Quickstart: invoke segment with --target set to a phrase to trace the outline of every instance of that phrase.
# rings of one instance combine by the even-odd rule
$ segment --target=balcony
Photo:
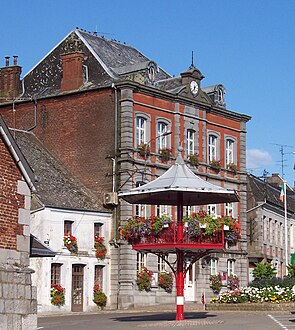
[[[224,231],[220,230],[210,236],[201,231],[200,234],[194,237],[189,237],[187,230],[184,226],[183,231],[183,240],[177,240],[177,226],[172,226],[165,229],[161,234],[157,235],[146,235],[139,238],[129,240],[129,243],[132,244],[133,249],[139,251],[143,252],[162,253],[174,253],[178,250],[183,250],[193,252],[198,252],[199,250],[212,249],[224,249]]]

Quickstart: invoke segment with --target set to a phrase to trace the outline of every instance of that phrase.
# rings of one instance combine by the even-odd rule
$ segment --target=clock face
[[[196,95],[198,92],[199,87],[197,82],[195,81],[191,81],[190,84],[190,89],[193,95]]]

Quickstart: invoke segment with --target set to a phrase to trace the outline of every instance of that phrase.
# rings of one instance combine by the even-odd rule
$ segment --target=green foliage
[[[255,280],[264,279],[262,278],[270,279],[276,275],[276,270],[272,264],[270,263],[265,262],[263,263],[255,263],[255,266],[253,274],[255,279]]]
[[[295,264],[290,264],[287,266],[288,272],[288,277],[293,278],[295,278]]]

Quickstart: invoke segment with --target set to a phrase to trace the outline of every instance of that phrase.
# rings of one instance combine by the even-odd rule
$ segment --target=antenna
[[[284,179],[284,175],[285,175],[284,171],[284,167],[288,166],[286,164],[285,166],[286,159],[284,159],[284,157],[286,154],[290,154],[289,152],[285,152],[284,149],[285,148],[293,148],[292,146],[279,144],[271,143],[274,145],[280,146],[280,149],[279,150],[281,154],[281,160],[278,162],[280,162],[281,170],[281,175],[282,179]]]

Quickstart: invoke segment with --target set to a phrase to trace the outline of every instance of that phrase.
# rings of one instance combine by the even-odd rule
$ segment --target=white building
[[[35,236],[52,251],[55,256],[43,257],[34,256],[30,258],[30,266],[35,272],[32,277],[32,282],[37,288],[37,294],[38,312],[86,311],[97,310],[97,306],[93,301],[93,288],[95,283],[99,284],[109,299],[110,293],[109,279],[110,275],[110,251],[109,246],[110,230],[112,214],[105,211],[94,196],[74,177],[67,170],[53,155],[49,153],[32,133],[15,131],[16,141],[27,158],[37,177],[36,187],[37,193],[32,201],[31,210],[31,234]],[[50,293],[52,284],[60,284],[65,290],[65,303],[61,306],[52,305]],[[96,257],[95,242],[95,235],[104,238],[104,243],[107,249],[105,258],[101,259]],[[72,254],[64,244],[64,235],[71,235],[76,238],[78,249]]]

